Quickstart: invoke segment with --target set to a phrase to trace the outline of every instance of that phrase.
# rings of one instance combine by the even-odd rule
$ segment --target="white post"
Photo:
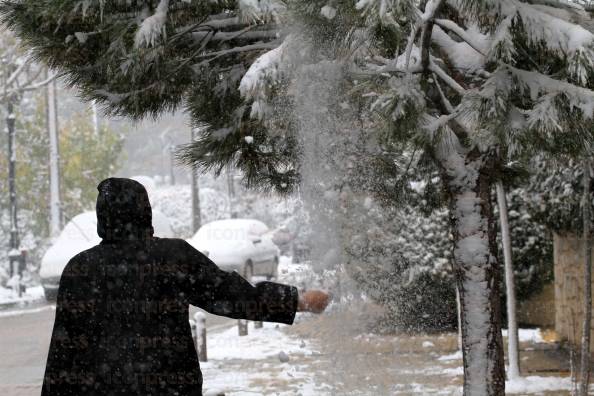
[[[194,316],[195,326],[195,334],[196,344],[198,352],[198,357],[200,362],[207,362],[207,355],[206,332],[206,317],[204,313],[200,312],[196,312]]]
[[[508,370],[508,379],[518,378],[520,374],[518,335],[518,329],[516,317],[516,300],[515,293],[514,274],[512,264],[512,258],[511,241],[505,190],[502,181],[498,181],[496,184],[498,207],[499,207],[501,232],[504,256],[505,280],[507,296],[506,303],[508,322],[508,359],[509,363]]]
[[[458,335],[457,339],[458,345],[458,349],[462,354],[462,320],[461,309],[460,294],[458,286],[456,286],[456,297],[457,315]]]
[[[591,351],[590,348],[592,313],[592,245],[591,230],[592,226],[591,209],[591,183],[592,179],[591,168],[591,164],[589,160],[585,160],[583,166],[584,166],[583,183],[584,188],[582,200],[583,209],[582,210],[584,251],[584,272],[583,277],[584,287],[583,314],[580,361],[580,373],[579,396],[587,396],[589,392]]]
[[[242,319],[238,319],[238,335],[240,336],[244,336],[248,335],[248,324],[247,320]]]
[[[59,153],[58,125],[57,106],[56,81],[54,80],[47,85],[47,126],[49,137],[49,168],[50,190],[50,234],[51,238],[57,238],[61,230],[61,213],[60,190]]]

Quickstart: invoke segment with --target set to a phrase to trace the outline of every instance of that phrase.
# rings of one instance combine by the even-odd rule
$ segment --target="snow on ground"
[[[542,336],[541,330],[537,328],[535,329],[519,329],[518,334],[519,342],[543,343],[545,341]],[[503,329],[502,332],[503,337],[507,337],[508,333],[507,329]]]
[[[564,378],[556,377],[528,376],[526,377],[520,377],[506,382],[506,394],[517,394],[519,393],[524,394],[544,392],[565,391],[571,391],[571,379],[568,377]]]
[[[42,286],[37,286],[33,287],[28,287],[20,298],[12,288],[8,288],[0,287],[0,306],[5,305],[24,304],[37,301],[40,301],[44,299],[44,292]]]
[[[298,313],[294,327],[267,323],[260,329],[255,329],[250,322],[248,336],[238,337],[236,326],[209,331],[208,336],[208,362],[202,363],[205,395],[212,395],[222,392],[230,396],[262,394],[289,395],[315,395],[387,393],[397,395],[462,395],[461,384],[463,372],[461,352],[455,351],[456,333],[436,336],[412,335],[382,335],[358,331],[353,335],[342,334],[335,326],[345,327],[345,318],[337,318],[336,323],[322,330],[333,314],[318,316]],[[524,395],[537,394],[556,395],[567,394],[571,386],[570,379],[556,376],[546,377],[529,375],[505,383],[507,393]],[[315,274],[307,263],[293,264],[290,257],[280,257],[279,281],[299,285],[319,284],[327,274]],[[34,301],[43,299],[42,287],[29,288],[21,299],[16,298],[11,289],[0,289],[0,302]],[[540,329],[519,329],[520,342],[532,344],[545,342]],[[20,315],[54,307],[47,306],[35,309],[1,312],[0,317]],[[313,332],[302,334],[289,331],[300,326],[313,328]]]
[[[270,394],[283,396],[296,395],[328,395],[343,394],[356,395],[379,394],[406,395],[462,395],[462,354],[456,350],[457,334],[447,333],[436,335],[385,335],[372,333],[365,327],[356,326],[356,320],[366,321],[353,306],[341,306],[323,315],[298,314],[294,326],[265,323],[257,330],[250,321],[248,336],[239,337],[235,324],[210,330],[207,337],[208,362],[200,363],[203,373],[205,395],[214,395],[222,392],[229,396],[240,396]],[[571,385],[569,378],[557,376],[530,376],[529,371],[530,361],[539,361],[546,351],[541,348],[523,350],[523,369],[527,370],[525,377],[506,382],[506,393],[518,395],[568,395]],[[293,264],[290,257],[280,257],[279,282],[304,285],[322,282],[326,274],[315,274],[307,263]],[[520,342],[531,344],[545,342],[539,329],[519,329]],[[0,312],[0,317],[19,315],[55,307],[50,305],[35,309]],[[43,299],[42,287],[28,288],[24,298]],[[0,289],[0,302],[15,299],[11,289]]]
[[[222,392],[229,396],[237,396],[261,394],[288,395],[327,395],[326,390],[332,388],[328,385],[315,383],[315,375],[308,371],[310,364],[319,353],[311,340],[286,334],[285,330],[287,325],[271,323],[263,323],[263,328],[255,329],[250,321],[248,336],[238,336],[237,325],[218,332],[212,332],[207,335],[207,348],[208,362],[201,363],[204,381],[204,395],[215,395]],[[292,264],[290,257],[281,256],[279,262],[279,281],[293,284],[305,281],[311,276],[311,271],[306,264]],[[287,356],[289,361],[282,362],[278,354]],[[297,314],[296,322],[302,321],[304,314]]]
[[[300,394],[305,395],[324,395],[324,388],[329,386],[319,386],[315,384],[313,376],[304,369],[308,366],[304,360],[310,359],[317,353],[308,342],[287,335],[281,330],[287,325],[278,325],[271,323],[264,323],[264,328],[256,329],[249,325],[249,335],[238,337],[236,325],[219,333],[208,336],[207,351],[209,361],[201,364],[204,380],[205,395],[214,395],[218,393],[235,396],[261,394],[290,395]],[[286,354],[288,361],[282,363],[279,354]]]
[[[293,354],[310,355],[314,352],[306,347],[306,343],[290,337],[284,334],[281,329],[287,325],[268,323],[263,323],[263,328],[259,329],[255,329],[246,336],[238,336],[238,331],[235,326],[213,336],[208,342],[209,351],[208,349],[209,358],[215,360],[238,359],[261,360],[272,356],[277,357],[281,351],[290,356]]]
[[[462,352],[459,350],[455,352],[454,353],[441,356],[437,359],[440,361],[462,360]]]

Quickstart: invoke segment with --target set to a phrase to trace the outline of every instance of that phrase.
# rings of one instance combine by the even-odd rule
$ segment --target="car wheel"
[[[274,279],[278,277],[278,269],[279,261],[278,257],[275,256],[272,270],[271,274],[267,275],[267,280],[269,280]]]
[[[254,274],[253,265],[252,261],[250,260],[248,260],[245,264],[243,274],[245,279],[249,280],[250,282]]]

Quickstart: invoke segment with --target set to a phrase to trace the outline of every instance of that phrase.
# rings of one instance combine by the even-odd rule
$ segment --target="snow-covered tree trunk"
[[[590,371],[590,347],[591,331],[592,309],[592,270],[591,266],[592,254],[592,249],[591,228],[592,224],[591,215],[591,193],[590,189],[591,177],[591,164],[587,159],[584,163],[584,168],[583,183],[584,187],[583,198],[583,228],[584,250],[584,290],[583,313],[584,311],[581,345],[580,381],[579,392],[579,396],[587,396],[588,392]]]
[[[50,192],[50,237],[57,238],[61,230],[61,212],[60,189],[59,154],[58,125],[56,87],[56,82],[54,80],[47,85],[47,124],[50,148],[49,153]]]
[[[505,191],[502,181],[500,179],[496,184],[498,208],[499,208],[501,234],[504,256],[505,281],[506,289],[506,303],[508,323],[508,359],[509,363],[507,375],[509,379],[520,377],[519,351],[518,338],[518,330],[516,314],[516,301],[514,275],[512,263],[512,253],[510,231],[506,198]]]
[[[451,206],[451,223],[454,242],[454,269],[460,296],[462,328],[462,345],[464,368],[464,396],[497,396],[504,395],[505,381],[500,313],[499,288],[499,270],[497,262],[497,249],[494,228],[494,219],[491,201],[492,173],[492,160],[488,154],[484,154],[475,149],[467,153],[461,147],[448,149],[438,160],[440,164]]]

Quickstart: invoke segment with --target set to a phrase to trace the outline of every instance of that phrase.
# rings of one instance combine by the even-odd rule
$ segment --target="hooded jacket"
[[[202,395],[202,376],[189,325],[189,303],[214,314],[235,318],[292,324],[297,307],[298,297],[296,288],[272,282],[261,282],[254,286],[235,272],[224,272],[205,256],[183,240],[153,237],[151,209],[147,193],[141,184],[130,179],[110,178],[100,183],[96,208],[97,216],[97,231],[102,240],[100,244],[73,257],[66,266],[61,277],[56,308],[56,314],[42,389],[42,396],[91,395]]]

